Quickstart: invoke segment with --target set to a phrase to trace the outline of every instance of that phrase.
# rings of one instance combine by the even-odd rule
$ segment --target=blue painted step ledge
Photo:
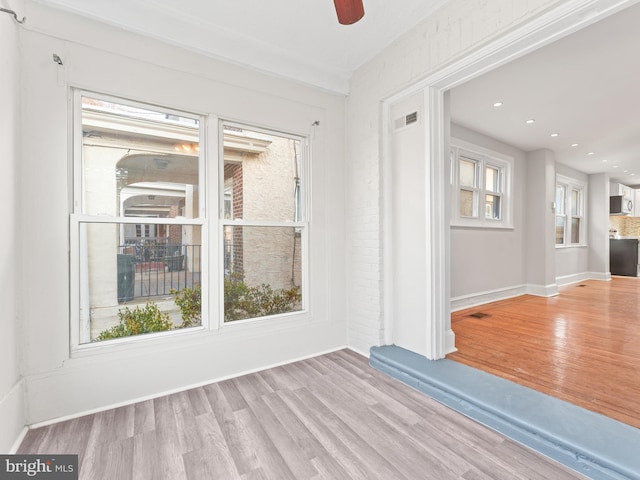
[[[468,366],[449,360],[430,361],[420,355],[396,346],[371,347],[370,354],[370,365],[463,414],[563,464],[588,477],[598,480],[618,480],[627,479],[640,480],[640,430],[609,418]]]

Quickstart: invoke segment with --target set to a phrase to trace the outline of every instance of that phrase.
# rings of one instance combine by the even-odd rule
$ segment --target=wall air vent
[[[418,116],[417,112],[414,112],[409,114],[405,116],[406,121],[406,125],[409,125],[413,123],[417,122]]]
[[[413,112],[401,117],[397,118],[394,123],[395,131],[405,127],[417,122],[418,120],[418,112]]]

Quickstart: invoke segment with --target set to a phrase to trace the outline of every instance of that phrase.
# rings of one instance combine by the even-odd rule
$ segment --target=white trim
[[[483,229],[513,229],[513,205],[514,201],[513,180],[515,159],[511,156],[494,151],[451,136],[450,141],[450,149],[456,157],[452,161],[452,171],[451,180],[452,184],[451,207],[451,227],[462,227]],[[459,184],[459,166],[461,156],[477,163],[478,184],[473,190],[478,193],[477,217],[464,217],[460,215],[460,208],[458,191],[462,189]],[[498,193],[501,198],[500,219],[486,218],[483,207],[484,203],[483,195]],[[485,189],[485,170],[488,166],[501,170],[500,192],[492,192]]]
[[[503,288],[469,294],[451,298],[451,310],[452,312],[481,305],[511,298],[523,295],[527,293],[527,287],[524,285],[517,285]]]
[[[526,293],[531,295],[543,297],[549,297],[556,296],[559,294],[557,282],[553,284],[546,285],[526,284]]]
[[[29,425],[28,429],[34,429],[55,424],[84,416],[102,412],[117,408],[123,407],[173,394],[182,392],[231,379],[285,365],[328,354],[348,348],[353,350],[353,348],[345,345],[339,347],[296,358],[291,359],[228,375],[223,376],[189,385],[168,390],[149,395],[111,404],[106,406],[96,408],[82,411]]]
[[[26,398],[25,393],[25,384],[24,379],[20,378],[12,387],[0,400],[0,419],[2,426],[0,429],[0,451],[6,448],[10,448],[10,453],[15,452],[19,444],[22,440],[24,431]]]
[[[444,138],[444,117],[443,112],[444,92],[482,74],[596,22],[633,4],[639,0],[570,0],[528,21],[524,24],[423,79],[404,88],[382,100],[381,172],[388,172],[390,137],[388,125],[390,106],[421,91],[425,92],[425,122],[428,156],[425,160],[431,166],[431,176],[427,185],[431,186],[429,210],[432,216],[427,221],[429,239],[433,242],[426,247],[430,249],[434,268],[430,270],[430,287],[431,316],[427,319],[429,336],[426,356],[431,359],[441,358],[447,349],[449,333],[445,327],[451,300],[446,287],[449,277],[446,267],[446,259],[450,252],[450,246],[445,243],[446,235],[444,231],[443,218],[448,218],[444,210],[448,203],[444,197],[445,190],[439,183],[450,179],[444,177],[444,162],[450,160],[441,147],[447,142]],[[557,295],[557,284],[547,285],[527,285],[528,293],[543,296]],[[389,181],[385,179],[383,183],[383,213],[390,213]],[[387,315],[392,306],[385,302],[384,330],[386,340],[392,321]],[[386,289],[392,284],[391,272],[383,265],[383,283]],[[384,240],[388,240],[389,219],[383,217]],[[387,242],[384,246],[383,260],[388,262],[391,245]],[[393,300],[386,292],[383,300]]]
[[[572,247],[586,247],[588,239],[586,237],[588,229],[588,186],[585,182],[560,174],[556,174],[555,189],[556,192],[559,185],[564,188],[564,196],[563,215],[565,220],[564,231],[564,242],[560,244],[555,243],[556,249]],[[572,218],[580,218],[579,235],[580,243],[571,243],[572,231]],[[571,209],[572,205],[572,192],[577,191],[579,195],[579,215],[572,215]],[[557,212],[558,207],[556,204],[556,222],[559,215]]]
[[[589,280],[604,281],[611,281],[611,273],[585,272],[581,272],[583,273],[579,273],[556,277],[556,282],[559,287],[565,286]]]

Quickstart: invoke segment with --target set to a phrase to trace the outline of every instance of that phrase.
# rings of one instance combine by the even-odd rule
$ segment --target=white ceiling
[[[451,91],[452,120],[527,151],[545,148],[555,151],[557,161],[588,173],[609,172],[615,180],[632,185],[640,184],[640,26],[640,5],[636,5],[456,88]],[[120,0],[35,0],[40,3],[69,11],[211,56],[347,95],[353,71],[443,4],[446,0],[364,0],[365,17],[350,27],[338,24],[332,0]],[[499,108],[492,107],[497,100],[505,104]],[[530,125],[523,123],[532,117],[537,121]]]
[[[215,57],[345,94],[349,92],[349,81],[355,69],[373,57],[394,40],[442,5],[446,0],[404,0],[397,2],[386,0],[364,0],[365,15],[358,23],[348,26],[339,25],[332,0],[56,0],[34,0],[40,3],[66,10]]]
[[[451,116],[453,121],[527,151],[545,148],[554,151],[557,161],[587,173],[608,172],[615,181],[633,186],[640,184],[640,53],[640,5],[636,5],[451,90]],[[493,103],[500,101],[504,103],[501,108],[494,108]],[[524,122],[531,118],[537,120],[532,125]],[[551,133],[558,133],[558,137],[551,137]]]

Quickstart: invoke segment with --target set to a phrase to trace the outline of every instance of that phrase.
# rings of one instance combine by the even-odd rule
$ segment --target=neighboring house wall
[[[452,309],[458,309],[479,302],[483,302],[523,293],[526,280],[524,259],[525,255],[524,209],[526,198],[526,177],[525,152],[486,136],[458,125],[451,124],[451,137],[513,158],[513,229],[451,228],[451,287]]]
[[[23,358],[27,397],[28,424],[132,400],[277,364],[344,346],[346,342],[344,195],[344,97],[208,58],[163,43],[32,3],[28,12],[29,29],[21,30],[21,88],[28,93],[22,104],[22,123],[25,127],[18,208],[23,223],[21,233],[24,254],[20,257],[23,280],[17,288],[25,348]],[[309,311],[277,319],[246,322],[211,332],[188,332],[110,346],[69,355],[69,210],[68,87],[76,85],[100,92],[187,111],[210,112],[224,118],[298,134],[310,134],[313,128],[311,179],[310,274]],[[215,247],[209,254],[209,317],[214,323],[219,320],[217,275],[220,257]],[[209,237],[215,246],[219,243],[216,190],[206,197],[209,211]],[[218,170],[213,156],[208,165],[207,177],[210,185],[217,185]],[[52,51],[61,55],[63,67],[51,61]]]
[[[272,141],[265,152],[255,156],[248,156],[242,163],[242,188],[243,218],[249,220],[258,219],[293,220],[295,215],[294,181],[296,176],[294,141],[283,137],[274,137]],[[296,258],[296,250],[301,249],[294,228],[254,228],[243,228],[243,261],[244,280],[249,286],[267,284],[275,289],[290,288],[301,284],[295,282]]]
[[[17,306],[17,293],[26,290],[18,288],[20,271],[18,267],[20,255],[20,244],[17,240],[20,234],[17,211],[20,125],[19,118],[19,104],[21,96],[19,69],[19,58],[20,52],[18,26],[9,15],[1,14],[0,19],[0,117],[0,160],[2,164],[2,175],[0,175],[0,202],[3,206],[3,226],[0,238],[0,304],[2,308],[0,321],[0,452],[7,452],[12,447],[24,425],[25,418],[23,381],[20,374],[19,357],[20,345],[18,324],[19,320],[19,312]]]
[[[348,316],[349,320],[349,344],[360,351],[367,352],[370,346],[384,343],[382,241],[381,207],[380,118],[380,101],[426,77],[452,61],[472,52],[480,46],[523,24],[553,7],[564,3],[560,0],[522,0],[487,2],[459,0],[451,0],[356,71],[351,82],[351,95],[348,102],[347,117],[347,222],[347,250],[348,254],[347,277],[349,288]]]

